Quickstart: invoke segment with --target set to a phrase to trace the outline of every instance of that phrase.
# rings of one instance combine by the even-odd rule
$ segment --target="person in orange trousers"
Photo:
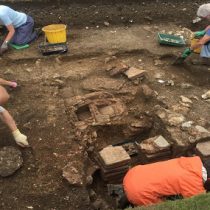
[[[168,197],[175,195],[180,195],[184,198],[192,197],[193,196],[204,193],[210,190],[210,170],[210,159],[203,162],[200,157],[196,156],[192,157],[183,157],[172,159],[167,161],[163,161],[145,165],[139,165],[132,168],[128,171],[123,180],[124,195],[119,203],[121,208],[129,204],[133,204],[134,206],[149,205],[158,203],[164,201]]]

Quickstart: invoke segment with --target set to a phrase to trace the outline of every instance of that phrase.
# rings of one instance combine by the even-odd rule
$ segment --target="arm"
[[[28,147],[29,145],[28,141],[27,140],[27,136],[26,136],[20,132],[16,125],[16,124],[13,118],[7,110],[0,106],[0,117],[3,122],[8,126],[11,131],[14,138],[17,144],[22,147]]]
[[[16,130],[17,130],[17,128],[16,124],[14,120],[7,110],[2,107],[0,107],[0,117],[3,122],[9,127],[12,132]]]
[[[209,25],[204,29],[207,33],[207,29],[208,31],[210,29],[210,25]]]
[[[205,35],[200,39],[198,43],[191,46],[190,49],[193,50],[201,47],[206,43],[209,41],[210,41],[210,36],[206,34],[207,35]]]
[[[5,80],[1,78],[0,79],[0,85],[5,85],[13,87],[17,87],[17,83],[15,82]]]
[[[4,87],[0,86],[0,105],[1,105],[7,102],[8,101],[10,96],[9,95]]]
[[[11,24],[9,25],[7,25],[6,28],[8,29],[8,33],[4,41],[5,42],[9,42],[12,38],[14,36],[15,32],[14,26]]]
[[[9,32],[8,33],[4,41],[1,46],[0,51],[0,55],[4,54],[8,49],[8,43],[12,38],[14,36],[15,32],[14,26],[11,24],[7,25],[6,26]]]

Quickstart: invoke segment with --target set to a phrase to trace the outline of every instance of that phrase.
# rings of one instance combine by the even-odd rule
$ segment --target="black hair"
[[[204,188],[205,188],[207,192],[210,192],[210,158],[209,158],[205,160],[203,160],[203,165],[205,168],[207,172],[207,180],[204,184]]]
[[[205,168],[207,172],[207,178],[210,178],[210,158],[207,159],[203,161],[203,165]]]

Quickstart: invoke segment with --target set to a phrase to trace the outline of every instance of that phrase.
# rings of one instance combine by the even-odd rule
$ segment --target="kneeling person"
[[[123,183],[124,191],[127,198],[130,203],[136,206],[141,205],[146,205],[155,204],[160,202],[173,195],[179,195],[185,198],[197,195],[205,192],[210,190],[209,186],[210,171],[210,159],[202,163],[200,157],[196,156],[194,157],[183,157],[155,163],[144,165],[139,165],[134,167],[128,171],[124,178]]]
[[[0,50],[1,54],[7,51],[9,42],[13,44],[20,45],[28,44],[37,38],[37,34],[34,30],[34,22],[33,18],[29,16],[24,13],[16,11],[7,6],[1,5],[0,6],[0,25],[4,26],[8,29],[8,33],[1,46]]]

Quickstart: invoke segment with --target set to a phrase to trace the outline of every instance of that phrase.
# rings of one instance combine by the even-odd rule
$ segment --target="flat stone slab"
[[[210,141],[205,141],[207,142],[201,142],[196,145],[196,150],[201,156],[206,157],[210,157]]]
[[[109,167],[111,166],[120,165],[124,163],[129,163],[131,159],[127,152],[125,150],[122,146],[118,146],[114,147],[112,146],[108,146],[99,152],[99,156],[102,160],[105,166]]]
[[[133,67],[129,68],[125,73],[125,75],[130,79],[136,79],[136,78],[144,76],[146,72],[147,71],[143,70]]]
[[[13,174],[22,166],[23,162],[21,151],[14,147],[12,147],[8,146],[10,147],[4,147],[0,149],[0,176],[5,177],[9,176]]]

